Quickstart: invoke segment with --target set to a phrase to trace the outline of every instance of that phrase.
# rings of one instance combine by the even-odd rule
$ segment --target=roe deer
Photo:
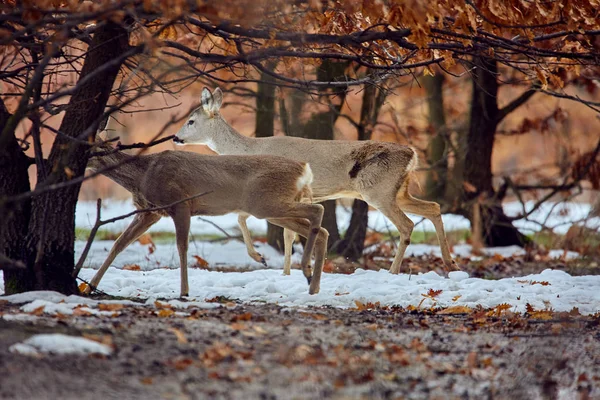
[[[106,260],[90,282],[90,290],[95,288],[116,256],[140,236],[163,216],[169,216],[174,219],[181,271],[181,297],[189,294],[187,271],[188,237],[191,215],[221,215],[234,212],[239,214],[244,221],[249,215],[267,219],[272,223],[296,232],[307,238],[306,248],[301,261],[303,272],[310,285],[309,294],[319,293],[322,266],[326,255],[327,231],[321,227],[323,209],[322,205],[302,203],[300,198],[311,197],[312,172],[308,164],[274,156],[216,156],[177,151],[170,151],[135,157],[113,149],[92,158],[87,167],[97,171],[112,166],[119,165],[102,173],[132,193],[135,206],[139,209],[162,207],[177,204],[159,211],[136,214],[133,221],[115,242]],[[315,251],[314,274],[311,275],[310,261],[313,247]],[[207,193],[200,197],[191,198],[199,193]]]
[[[205,144],[218,154],[233,155],[275,155],[310,164],[314,174],[312,188],[315,202],[344,197],[361,199],[379,210],[393,222],[400,234],[400,242],[389,272],[395,274],[399,272],[404,253],[409,243],[414,224],[406,215],[404,211],[425,217],[434,224],[440,245],[443,261],[446,269],[459,269],[450,254],[438,203],[413,198],[408,191],[409,177],[418,165],[417,153],[411,147],[394,143],[373,141],[317,140],[283,136],[260,138],[245,137],[229,125],[219,113],[223,97],[222,91],[218,88],[212,93],[204,87],[201,97],[201,106],[194,110],[173,140],[180,144]],[[286,255],[291,252],[293,235],[284,234]],[[284,274],[290,274],[290,259],[286,256]]]

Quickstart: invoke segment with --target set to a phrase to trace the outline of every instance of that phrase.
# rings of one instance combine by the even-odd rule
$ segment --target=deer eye
[[[191,119],[188,123],[189,126],[193,125],[194,123],[193,119],[192,121]]]

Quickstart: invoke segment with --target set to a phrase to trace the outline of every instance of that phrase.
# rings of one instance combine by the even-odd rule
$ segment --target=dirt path
[[[123,308],[113,317],[79,316],[39,316],[32,322],[10,322],[0,317],[0,399],[316,399],[320,398],[351,399],[405,398],[410,399],[600,399],[600,363],[600,341],[599,318],[563,315],[524,317],[504,314],[499,318],[482,311],[464,315],[448,315],[389,309],[342,310],[325,308],[287,309],[272,305],[236,305],[207,310],[188,310],[184,313],[144,306]],[[9,346],[41,331],[91,337],[112,345],[115,351],[110,357],[45,355],[38,358],[9,353]],[[18,305],[1,304],[0,315],[18,312]]]

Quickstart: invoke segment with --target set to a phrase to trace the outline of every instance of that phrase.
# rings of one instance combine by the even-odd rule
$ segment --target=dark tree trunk
[[[275,80],[268,74],[262,72],[260,81],[258,84],[256,102],[256,116],[255,137],[266,137],[274,135],[275,101],[275,92],[276,86],[271,83]],[[267,222],[267,243],[281,252],[284,251],[283,228]],[[267,68],[272,69],[276,66],[270,63]]]
[[[492,166],[491,162],[496,129],[501,116],[497,101],[498,85],[497,76],[498,72],[496,62],[485,58],[474,58],[475,67],[472,72],[473,76],[473,96],[471,105],[469,130],[466,139],[466,151],[464,155],[464,172],[463,181],[468,189],[474,186],[475,190],[463,190],[463,202],[469,205],[467,212],[469,219],[473,224],[473,212],[472,207],[477,206],[481,207],[481,223],[483,242],[488,246],[525,245],[526,238],[515,228],[503,212],[500,202],[496,199],[492,181]]]
[[[447,173],[448,164],[445,156],[447,131],[445,117],[443,97],[443,89],[444,75],[439,73],[434,76],[425,76],[421,81],[427,93],[428,113],[429,124],[433,130],[428,146],[427,157],[427,161],[430,167],[427,173],[425,188],[425,198],[435,201],[442,199],[446,191]]]
[[[302,128],[300,136],[307,138],[326,140],[334,140],[334,126],[338,118],[346,96],[346,92],[343,92],[338,95],[337,104],[331,104],[329,110],[314,114],[306,124]],[[340,241],[340,236],[335,212],[336,208],[336,200],[329,200],[322,203],[325,209],[322,226],[329,232],[328,249],[330,250]],[[348,64],[344,62],[335,62],[325,59],[317,70],[317,79],[325,81],[336,81],[344,79],[346,69]],[[292,112],[298,112],[301,110],[292,110]],[[327,91],[324,87],[321,91]],[[292,115],[291,121],[295,120]]]
[[[25,240],[31,211],[31,203],[28,199],[20,202],[4,205],[0,204],[0,253],[13,260],[22,260]],[[0,149],[0,199],[30,191],[29,177],[27,172],[30,162],[21,149],[13,133],[11,133],[6,147]],[[13,269],[8,269],[4,271],[5,290],[7,294],[14,293],[18,282],[33,283],[29,270]],[[0,98],[0,132],[2,131],[10,115]],[[33,288],[29,285],[28,290]]]
[[[7,289],[12,293],[34,289],[39,290],[54,290],[66,294],[73,294],[78,292],[75,280],[72,276],[74,265],[74,216],[80,184],[75,184],[64,188],[43,193],[33,198],[31,215],[25,245],[25,261],[29,272],[21,278],[13,277]],[[115,65],[97,74],[77,88],[71,99],[59,130],[70,137],[78,136],[101,117],[121,65]],[[62,136],[57,136],[48,159],[49,171],[45,177],[42,172],[38,170],[38,187],[67,181],[72,177],[83,176],[88,158],[88,147],[73,142]],[[84,78],[96,69],[118,58],[128,47],[128,34],[124,28],[116,24],[109,22],[99,28],[94,35],[84,62],[80,78]],[[97,126],[91,126],[91,139],[94,139]]]
[[[303,131],[303,137],[324,140],[332,140],[334,136],[333,131],[334,125],[337,118],[337,114],[330,111],[320,113],[312,115],[312,118],[305,124]],[[336,200],[327,200],[322,203],[325,209],[322,223],[322,227],[326,229],[329,233],[328,250],[330,250],[340,241],[340,236],[335,212],[336,210]]]
[[[368,223],[368,204],[361,200],[355,199],[353,203],[350,223],[344,237],[336,247],[335,251],[339,254],[351,260],[357,261],[362,256],[366,235]]]
[[[361,200],[356,199],[353,203],[350,223],[344,237],[334,249],[337,253],[349,259],[356,261],[362,256],[368,223],[368,204]],[[360,119],[358,129],[358,140],[371,140],[372,132],[377,122],[378,116],[386,97],[385,91],[378,89],[376,86],[370,85],[365,87],[362,102]]]

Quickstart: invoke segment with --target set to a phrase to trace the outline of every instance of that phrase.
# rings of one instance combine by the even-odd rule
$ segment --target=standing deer
[[[249,155],[264,154],[281,156],[310,164],[314,174],[313,195],[316,202],[343,197],[359,199],[378,209],[393,222],[400,234],[400,241],[397,252],[390,269],[393,274],[399,273],[402,260],[415,224],[406,216],[405,211],[425,217],[434,224],[440,245],[443,261],[446,269],[459,269],[450,254],[441,216],[439,204],[414,198],[408,191],[410,174],[416,169],[418,161],[417,153],[411,147],[394,143],[371,141],[353,141],[331,140],[325,141],[285,136],[261,138],[245,137],[230,126],[219,113],[223,97],[222,91],[218,88],[212,93],[205,87],[201,95],[201,106],[193,111],[186,122],[173,139],[177,144],[205,144],[218,154],[233,155]],[[290,274],[290,258],[293,234],[284,232],[286,254],[284,274]],[[241,229],[246,229],[242,224]]]
[[[181,271],[181,296],[187,296],[189,292],[187,269],[188,236],[191,216],[200,215],[222,215],[233,212],[238,213],[243,221],[250,215],[267,219],[272,223],[298,233],[308,239],[301,263],[303,272],[309,283],[309,294],[319,293],[322,266],[326,255],[327,231],[321,227],[323,207],[317,204],[308,204],[301,202],[302,198],[311,197],[312,170],[308,164],[274,156],[263,155],[247,156],[214,156],[178,151],[167,151],[149,155],[134,157],[113,149],[108,145],[109,150],[92,158],[87,167],[99,171],[132,193],[135,206],[139,209],[167,207],[160,211],[139,213],[115,242],[106,260],[90,282],[90,291],[95,288],[116,256],[140,236],[163,216],[169,216],[174,220]],[[314,274],[311,275],[310,261],[313,247],[315,251]],[[247,250],[258,254],[250,245]],[[251,243],[250,237],[245,234],[244,238]],[[201,193],[207,193],[200,197],[193,197]]]

